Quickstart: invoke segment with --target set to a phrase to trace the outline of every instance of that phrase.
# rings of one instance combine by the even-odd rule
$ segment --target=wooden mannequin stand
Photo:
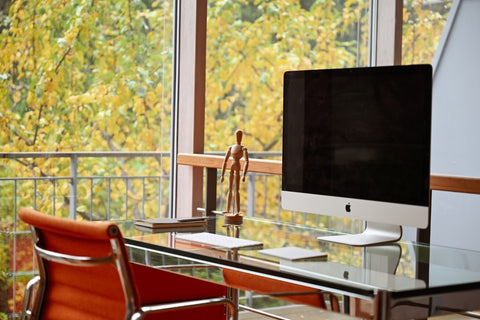
[[[225,219],[225,224],[228,225],[241,225],[243,222],[243,217],[240,212],[235,214],[226,212],[224,215]]]

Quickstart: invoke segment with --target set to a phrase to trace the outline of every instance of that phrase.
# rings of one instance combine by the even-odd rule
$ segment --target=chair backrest
[[[24,208],[19,211],[19,217],[31,226],[35,249],[39,261],[40,284],[33,308],[34,319],[125,319],[139,308],[138,295],[132,280],[132,273],[121,233],[116,225],[110,222],[83,222],[54,217],[28,208]]]

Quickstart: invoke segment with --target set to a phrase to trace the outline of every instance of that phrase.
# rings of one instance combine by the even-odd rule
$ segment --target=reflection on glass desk
[[[404,241],[389,245],[366,247],[355,247],[318,241],[317,236],[329,235],[327,231],[304,226],[245,218],[240,230],[240,238],[258,242],[264,245],[234,248],[178,239],[177,234],[185,238],[185,233],[168,232],[154,233],[136,230],[132,224],[121,225],[128,247],[145,249],[151,251],[221,268],[234,269],[258,275],[265,276],[334,293],[343,297],[346,312],[355,315],[355,309],[358,301],[365,301],[369,306],[372,317],[378,319],[401,319],[420,318],[454,312],[459,313],[480,309],[480,252],[426,245]],[[275,257],[262,253],[262,250],[285,247],[294,247],[326,253],[326,258],[293,260],[289,257]],[[216,234],[227,235],[220,216],[215,222],[210,222],[209,226]]]

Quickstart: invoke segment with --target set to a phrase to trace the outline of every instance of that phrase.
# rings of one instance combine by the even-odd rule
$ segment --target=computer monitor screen
[[[432,69],[430,65],[397,66],[295,71],[287,71],[284,75],[283,152],[282,165],[282,205],[284,209],[365,220],[369,223],[379,223],[393,225],[404,225],[422,228],[428,227],[429,202]]]

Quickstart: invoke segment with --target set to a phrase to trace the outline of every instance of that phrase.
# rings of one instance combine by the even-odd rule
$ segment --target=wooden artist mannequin
[[[240,196],[239,191],[240,177],[240,173],[242,170],[240,161],[243,156],[245,160],[243,170],[243,174],[242,181],[245,182],[245,178],[247,173],[249,161],[247,148],[241,145],[243,134],[243,130],[236,130],[235,134],[236,136],[236,144],[229,147],[227,151],[222,165],[221,181],[223,184],[224,176],[227,164],[230,157],[232,158],[232,161],[230,169],[229,183],[227,199],[227,209],[226,213],[233,213],[229,210],[231,209],[232,195],[234,192],[235,196],[235,200],[233,214],[239,214],[240,208]]]

